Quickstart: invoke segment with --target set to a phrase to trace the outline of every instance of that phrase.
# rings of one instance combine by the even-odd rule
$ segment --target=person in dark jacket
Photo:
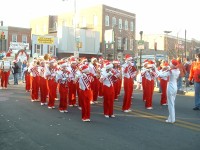
[[[18,75],[19,65],[18,67],[17,62],[15,59],[13,62],[12,71],[14,79],[14,85],[18,85]]]

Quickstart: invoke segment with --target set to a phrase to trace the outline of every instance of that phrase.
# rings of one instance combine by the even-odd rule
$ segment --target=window
[[[54,46],[53,45],[49,45],[48,48],[48,52],[51,56],[54,55]]]
[[[54,22],[54,24],[53,28],[56,29],[57,29],[57,22]]]
[[[121,49],[122,47],[122,39],[123,38],[119,37],[117,39],[117,49]]]
[[[132,39],[130,39],[130,50],[133,51],[133,44],[134,40]]]
[[[114,17],[112,17],[112,27],[116,25],[116,18]]]
[[[126,19],[125,24],[125,30],[128,30],[128,21]]]
[[[14,34],[12,36],[12,42],[17,42],[17,36],[18,35]]]
[[[126,42],[128,42],[127,38],[123,38],[123,42],[124,50],[128,50],[128,43]]]
[[[130,23],[130,30],[133,31],[134,31],[134,25],[133,21],[131,22]]]
[[[95,28],[98,24],[98,17],[96,16],[94,16],[93,24]]]
[[[122,29],[122,19],[119,19],[119,29]]]
[[[109,26],[109,16],[107,14],[105,17],[105,26]]]
[[[26,35],[22,35],[22,43],[27,43],[27,36]]]
[[[40,54],[40,48],[41,46],[40,45],[36,45],[36,53],[39,54]]]

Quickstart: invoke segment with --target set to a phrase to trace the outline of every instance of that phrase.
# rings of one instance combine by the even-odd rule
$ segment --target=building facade
[[[80,10],[75,14],[71,12],[61,14],[52,18],[50,16],[46,18],[40,18],[32,21],[31,26],[33,29],[33,34],[37,34],[41,35],[48,34],[52,34],[56,35],[58,32],[58,28],[63,26],[70,27],[74,28],[75,39],[80,36],[78,30],[88,30],[100,33],[100,37],[99,50],[95,53],[90,55],[97,55],[101,54],[107,59],[117,59],[120,55],[122,59],[122,56],[128,53],[133,55],[136,49],[135,42],[135,33],[136,15],[132,13],[124,11],[119,9],[104,5],[98,5]],[[112,41],[106,44],[105,37],[105,32],[111,29],[114,37]],[[72,52],[77,51],[78,47],[74,50],[73,48]],[[45,29],[48,28],[48,30]],[[88,53],[90,52],[85,52]]]
[[[13,55],[17,54],[20,50],[25,49],[28,54],[30,54],[31,44],[31,28],[24,28],[8,26],[0,26],[0,33],[6,35],[3,37],[5,38],[0,40],[0,50],[7,51],[9,50],[7,49],[12,49],[13,53]]]
[[[161,54],[165,55],[168,59],[176,58],[178,57],[183,58],[187,57],[191,59],[194,58],[195,49],[200,48],[200,41],[198,41],[194,39],[189,40],[187,39],[169,35],[169,34],[145,35],[144,33],[143,37],[143,39],[147,44],[148,42],[148,46],[145,46],[145,49],[141,51],[143,55],[152,55]],[[141,52],[139,51],[141,50],[137,50],[137,53]]]

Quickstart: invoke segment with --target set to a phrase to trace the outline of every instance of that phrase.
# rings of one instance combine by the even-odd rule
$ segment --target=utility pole
[[[169,53],[170,55],[168,48],[168,34],[172,32],[173,31],[164,31],[165,35],[166,33],[165,43],[165,47],[167,52],[168,58],[168,63],[169,61]]]
[[[185,59],[187,57],[186,52],[187,48],[186,37],[186,29],[185,31],[185,47],[184,45],[185,51]]]
[[[140,49],[140,72],[141,70],[142,58],[142,49]],[[141,31],[139,32],[140,36],[140,40],[142,41],[143,31]]]

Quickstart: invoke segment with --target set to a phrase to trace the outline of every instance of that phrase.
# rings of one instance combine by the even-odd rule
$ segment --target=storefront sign
[[[54,44],[54,38],[51,38],[38,36],[37,41],[38,44]]]

